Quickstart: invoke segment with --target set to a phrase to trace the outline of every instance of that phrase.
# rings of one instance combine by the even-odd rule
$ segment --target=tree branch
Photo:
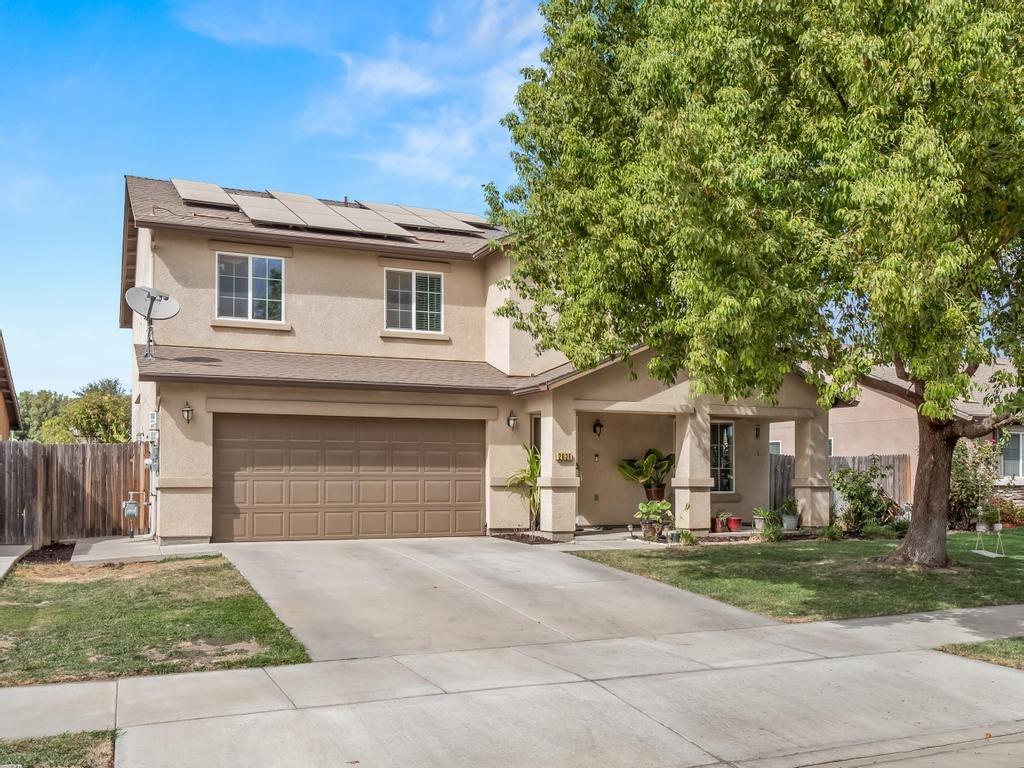
[[[863,375],[858,378],[858,383],[862,386],[875,391],[892,396],[905,402],[916,408],[923,404],[924,398],[914,389],[913,385],[906,387],[898,383],[876,378],[870,375]]]
[[[972,421],[957,419],[956,424],[957,434],[968,439],[977,439],[1022,418],[1020,413],[1012,413],[1000,415],[995,414],[977,421]]]

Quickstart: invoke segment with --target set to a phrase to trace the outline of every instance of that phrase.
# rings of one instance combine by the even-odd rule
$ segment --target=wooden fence
[[[130,524],[122,515],[121,501],[129,499],[129,491],[143,492],[133,497],[148,503],[148,470],[145,465],[148,447],[146,443],[53,445],[19,441],[0,443],[0,544],[30,544],[35,548],[60,540],[128,534]],[[139,520],[135,522],[136,533],[149,532],[148,504],[143,502]]]
[[[911,470],[910,457],[904,453],[896,455],[877,455],[879,462],[883,468],[888,467],[889,471],[880,484],[885,492],[901,505],[911,501]],[[770,455],[770,500],[773,509],[778,509],[786,498],[793,495],[792,485],[795,468],[795,457],[791,455]],[[829,456],[830,472],[842,467],[851,467],[858,470],[866,470],[871,464],[872,456]],[[832,504],[836,503],[836,492],[832,492]]]

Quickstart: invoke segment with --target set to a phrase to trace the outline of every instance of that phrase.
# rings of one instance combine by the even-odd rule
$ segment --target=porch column
[[[576,470],[576,412],[571,403],[561,403],[555,398],[550,412],[541,412],[541,476],[538,483],[540,490],[540,531],[556,541],[569,541],[574,538],[576,526],[577,493],[580,482]]]
[[[711,510],[711,490],[713,483],[710,472],[711,445],[710,418],[706,402],[699,400],[694,403],[694,412],[675,416],[676,468],[671,483],[673,490],[676,527],[703,532],[710,530]]]
[[[829,522],[830,494],[828,446],[829,418],[827,410],[816,407],[812,417],[795,419],[795,467],[793,487],[802,526],[818,528],[827,526]]]

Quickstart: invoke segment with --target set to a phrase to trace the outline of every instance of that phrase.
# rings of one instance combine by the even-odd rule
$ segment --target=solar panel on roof
[[[340,206],[329,206],[332,210],[361,228],[365,232],[373,234],[407,237],[412,237],[411,233],[374,211],[363,208]]]
[[[234,208],[238,207],[230,195],[219,186],[215,184],[177,179],[171,179],[172,183],[182,200],[187,203],[198,203],[217,206]]]
[[[405,226],[409,226],[423,228],[433,228],[433,225],[427,220],[400,206],[389,204],[370,203],[359,201],[361,205],[374,211],[393,223]]]
[[[305,222],[276,198],[251,195],[235,194],[231,196],[247,217],[254,222],[269,224],[296,226],[305,226]]]
[[[478,228],[451,216],[439,210],[415,207],[407,207],[407,210],[420,217],[427,220],[435,228],[445,230],[461,232],[470,232],[475,234],[479,232]]]
[[[461,221],[483,227],[490,227],[490,222],[486,219],[476,214],[454,211],[442,211],[446,214]]]

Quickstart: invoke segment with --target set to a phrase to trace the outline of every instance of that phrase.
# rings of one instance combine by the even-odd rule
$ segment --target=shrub
[[[872,521],[866,521],[862,528],[861,535],[866,539],[879,539],[894,540],[902,537],[892,525],[882,525]]]
[[[819,538],[834,541],[839,541],[843,539],[844,535],[844,531],[838,522],[833,521],[832,523],[821,531]]]
[[[991,495],[993,486],[999,472],[999,461],[1002,451],[1003,441],[982,441],[970,442],[962,440],[955,446],[951,471],[949,499],[949,524],[951,528],[968,531],[981,512],[985,502]]]
[[[859,470],[849,467],[843,467],[831,473],[831,479],[834,487],[841,495],[844,503],[839,516],[845,530],[855,534],[861,533],[868,522],[884,525],[890,522],[899,512],[898,508],[879,486],[880,482],[886,475],[890,467],[882,467],[877,457],[872,456],[868,470]]]
[[[909,528],[910,522],[908,518],[896,518],[889,526],[897,533],[899,538],[903,538],[906,534]]]
[[[760,540],[766,542],[779,542],[783,537],[783,526],[779,516],[773,515],[765,519],[764,527],[759,533]]]
[[[1010,499],[999,496],[994,496],[988,502],[989,506],[996,514],[997,518],[996,522],[1001,522],[1008,525],[1020,525],[1024,520],[1024,508],[1020,508]]]
[[[699,541],[696,536],[690,530],[684,529],[678,529],[680,544],[687,546],[695,546],[699,545]]]

